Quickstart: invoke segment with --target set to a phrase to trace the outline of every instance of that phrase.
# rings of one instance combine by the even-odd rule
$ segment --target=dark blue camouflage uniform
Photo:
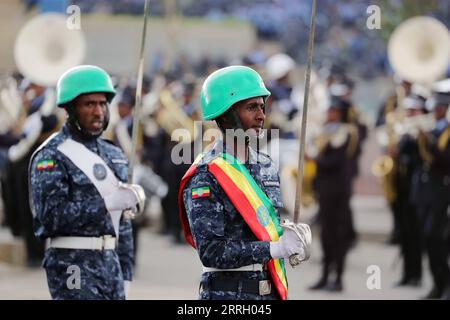
[[[207,169],[207,163],[222,153],[223,147],[222,142],[216,144],[214,148],[207,153],[198,165],[196,173],[187,184],[183,192],[183,198],[191,230],[201,262],[206,267],[225,269],[237,268],[253,264],[264,264],[271,259],[269,242],[258,240],[229,199],[214,177]],[[203,273],[201,281],[200,299],[260,300],[279,299],[272,282],[272,294],[262,296],[257,294],[243,292],[240,290],[234,291],[215,291],[210,288],[210,284],[213,279],[236,281],[252,279],[257,280],[266,280],[271,278],[267,270],[257,271],[230,271],[208,272]],[[282,206],[281,200],[279,178],[276,168],[268,156],[254,151],[250,148],[249,161],[245,165],[250,174],[270,199],[279,219],[279,210]],[[210,196],[192,199],[192,189],[208,186],[210,190]]]
[[[30,199],[34,214],[34,228],[36,236],[42,239],[73,236],[82,237],[100,237],[106,235],[116,236],[110,215],[107,211],[104,201],[95,187],[88,177],[56,148],[67,138],[71,138],[83,144],[90,150],[99,155],[111,169],[119,180],[125,182],[127,179],[128,163],[122,151],[112,144],[100,138],[89,141],[82,141],[70,133],[67,125],[34,156],[30,165]],[[125,299],[123,280],[132,281],[133,254],[132,227],[130,221],[122,218],[119,229],[119,242],[115,250],[94,250],[50,248],[46,250],[43,265],[46,271],[49,288],[53,299]],[[80,289],[68,289],[67,281],[72,274],[67,269],[72,265],[80,267],[81,284]],[[53,160],[55,165],[52,169],[37,170],[37,163],[42,160]]]

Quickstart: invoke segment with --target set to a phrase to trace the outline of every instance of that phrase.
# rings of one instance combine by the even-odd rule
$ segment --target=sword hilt
[[[297,235],[301,241],[303,245],[302,246],[303,250],[302,254],[294,254],[289,257],[289,262],[292,267],[295,267],[299,265],[303,262],[308,260],[310,256],[310,248],[312,240],[311,233],[309,226],[304,224],[296,224],[286,219],[279,226],[293,230]]]

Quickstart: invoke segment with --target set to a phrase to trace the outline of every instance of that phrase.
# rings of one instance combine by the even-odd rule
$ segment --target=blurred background
[[[414,177],[423,174],[425,163],[417,152],[403,147],[402,138],[407,135],[417,144],[419,132],[431,132],[436,124],[430,100],[438,93],[445,98],[449,94],[450,60],[450,3],[445,0],[421,1],[417,0],[341,1],[319,0],[317,6],[316,27],[307,133],[307,150],[301,220],[313,226],[313,253],[309,262],[288,272],[291,299],[420,299],[438,284],[444,292],[450,281],[445,275],[437,280],[429,266],[426,236],[420,214],[422,207],[413,200],[422,196],[415,193]],[[196,299],[201,266],[195,250],[185,245],[178,216],[177,197],[179,181],[190,164],[175,164],[171,156],[177,142],[170,139],[176,128],[186,128],[183,144],[191,160],[195,155],[194,142],[206,146],[194,129],[194,121],[201,120],[199,94],[204,78],[219,67],[240,64],[249,66],[260,72],[273,96],[267,101],[266,128],[279,130],[279,137],[268,136],[266,151],[276,150],[271,156],[279,167],[284,208],[282,216],[293,218],[299,130],[303,100],[311,1],[296,0],[151,0],[146,42],[142,113],[138,146],[138,163],[134,180],[143,185],[148,197],[146,213],[134,220],[137,256],[135,277],[131,290],[131,299]],[[119,93],[111,104],[111,121],[105,137],[114,141],[130,157],[132,120],[144,6],[144,0],[6,0],[0,2],[0,172],[1,183],[0,218],[0,299],[50,299],[44,271],[40,266],[44,247],[34,236],[28,201],[27,167],[31,153],[52,133],[59,129],[66,116],[54,107],[54,87],[63,70],[78,64],[98,65],[109,72]],[[343,209],[336,208],[333,222],[348,229],[344,252],[343,289],[311,290],[311,286],[320,275],[324,263],[323,234],[329,231],[319,203],[326,201],[319,179],[323,176],[321,161],[332,161],[333,149],[340,149],[347,136],[353,149],[339,160],[349,164],[350,170],[343,183],[350,183],[351,195],[343,195],[347,202]],[[339,121],[346,129],[333,140],[329,136],[330,110],[334,108],[340,111]],[[432,22],[420,20],[401,34],[398,26],[414,16],[432,17]],[[368,28],[373,11],[367,12],[371,4],[379,7],[379,27]],[[450,160],[445,162],[439,176],[446,187],[450,184]],[[373,266],[381,280],[376,288],[368,286]],[[446,257],[450,248],[449,225],[445,219]],[[409,119],[412,108],[429,117]],[[214,128],[214,122],[201,124],[203,129]],[[448,203],[448,194],[441,201]],[[35,119],[39,110],[40,120]]]

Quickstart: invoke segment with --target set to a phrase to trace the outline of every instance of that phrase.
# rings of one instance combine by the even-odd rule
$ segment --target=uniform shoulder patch
[[[210,196],[210,190],[209,186],[204,186],[202,187],[192,188],[192,194],[191,192],[192,198],[192,199],[208,197]]]
[[[46,160],[42,160],[38,161],[36,167],[38,171],[46,170],[51,169],[53,169],[55,165],[55,161],[51,159],[44,159]]]

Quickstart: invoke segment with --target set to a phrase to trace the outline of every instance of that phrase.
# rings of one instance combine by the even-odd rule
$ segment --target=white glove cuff
[[[125,280],[124,281],[124,285],[125,299],[128,299],[130,289],[131,285],[131,281]]]
[[[270,254],[273,259],[276,259],[283,258],[282,247],[281,243],[278,241],[276,242],[270,242]]]

